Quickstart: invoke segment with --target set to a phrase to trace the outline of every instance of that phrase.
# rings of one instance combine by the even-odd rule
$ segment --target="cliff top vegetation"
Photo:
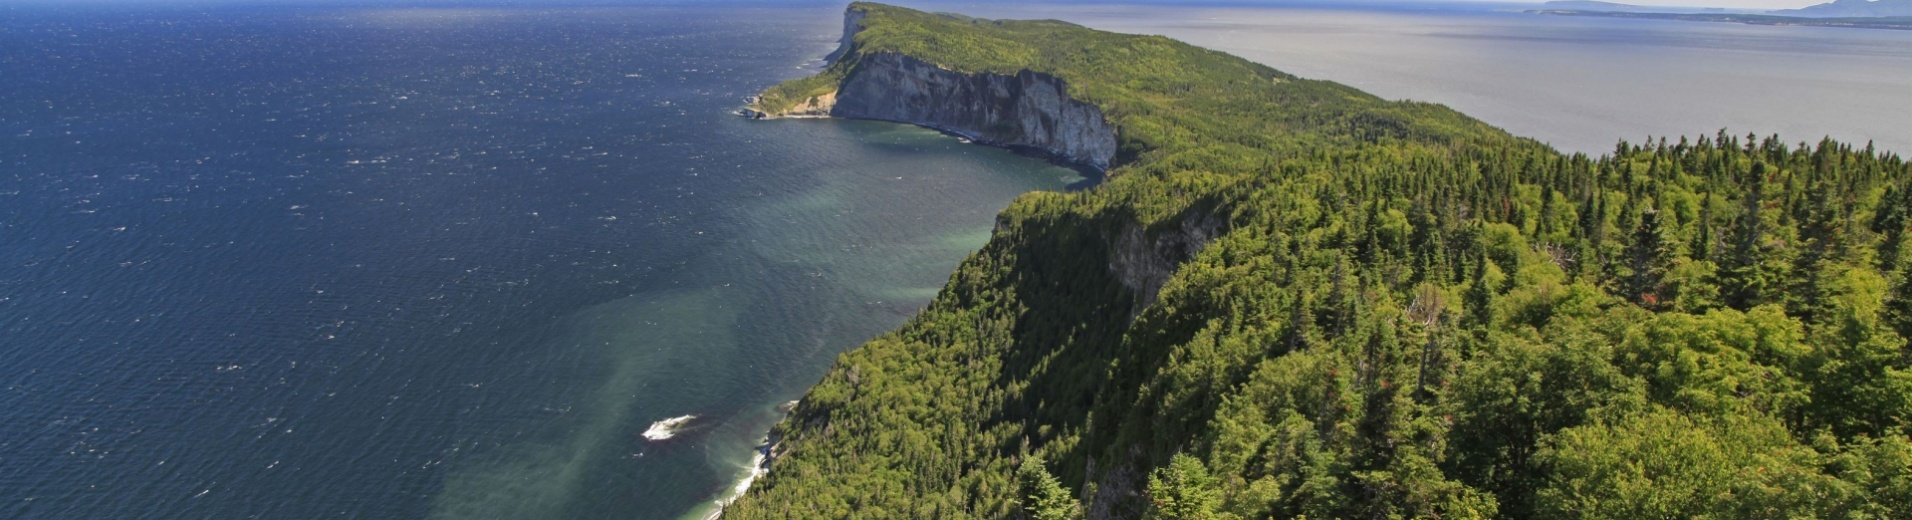
[[[847,8],[861,15],[860,29],[835,62],[820,74],[771,87],[760,97],[759,108],[772,114],[833,90],[868,54],[899,53],[958,72],[1012,75],[1025,70],[1052,75],[1067,81],[1071,97],[1096,105],[1124,131],[1120,135],[1127,162],[1143,151],[1163,152],[1220,144],[1220,138],[1260,149],[1315,143],[1325,137],[1329,145],[1346,146],[1386,139],[1435,142],[1512,140],[1507,134],[1437,104],[1390,102],[1337,83],[1302,79],[1246,60],[1161,37],[1108,33],[1054,20],[1009,21],[930,13],[860,1]]]
[[[1617,145],[1607,156],[1566,155],[1435,105],[1385,101],[1338,84],[1297,78],[1240,59],[1158,37],[1103,33],[1056,21],[994,22],[858,2],[863,30],[825,74],[773,88],[772,93],[828,92],[871,53],[894,52],[968,73],[1044,72],[1067,80],[1072,94],[1103,109],[1117,128],[1122,151],[1107,183],[1078,193],[1026,193],[1001,213],[992,240],[963,263],[931,305],[904,326],[845,354],[776,431],[779,457],[768,474],[724,514],[734,518],[1646,518],[1912,518],[1912,398],[1911,165],[1888,151],[1825,140],[1807,144],[1724,132]]]

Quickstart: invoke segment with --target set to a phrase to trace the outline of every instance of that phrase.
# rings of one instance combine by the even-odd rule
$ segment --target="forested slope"
[[[1000,22],[859,3],[864,31],[825,74],[773,88],[766,102],[825,94],[869,52],[897,52],[965,73],[1035,71],[1066,79],[1073,96],[1101,107],[1118,129],[1122,153],[1106,184],[1079,193],[1028,193],[1002,212],[991,242],[967,259],[928,308],[900,329],[846,353],[774,433],[781,440],[771,472],[724,514],[730,518],[1156,517],[1161,518],[1533,517],[1630,518],[1912,517],[1912,383],[1905,337],[1912,336],[1912,287],[1907,284],[1912,165],[1889,153],[1834,142],[1802,143],[1727,134],[1619,145],[1606,157],[1567,156],[1434,105],[1384,101],[1338,84],[1300,79],[1236,58],[1157,37],[1115,35],[1052,21]]]

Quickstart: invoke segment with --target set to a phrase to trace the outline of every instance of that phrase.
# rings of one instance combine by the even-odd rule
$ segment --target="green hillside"
[[[776,432],[783,442],[772,471],[725,513],[727,518],[928,518],[983,517],[1319,518],[1508,517],[1641,518],[1912,517],[1912,372],[1912,286],[1906,283],[1912,166],[1891,154],[1829,141],[1808,144],[1727,134],[1619,145],[1605,157],[1568,156],[1435,105],[1385,101],[1335,83],[1300,79],[1238,58],[1162,38],[1103,33],[1056,21],[991,21],[858,3],[869,14],[849,53],[821,76],[772,88],[765,103],[827,93],[870,52],[899,52],[958,71],[1010,73],[1027,69],[1065,78],[1074,96],[1100,107],[1120,130],[1118,164],[1105,184],[1080,193],[1027,193],[1001,213],[993,239],[964,262],[930,306],[901,328],[844,354]]]

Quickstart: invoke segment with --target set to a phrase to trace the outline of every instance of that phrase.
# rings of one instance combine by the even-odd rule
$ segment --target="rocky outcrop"
[[[759,98],[753,98],[748,101],[753,105],[738,112],[746,118],[757,119],[798,118],[816,118],[831,117],[832,110],[835,104],[836,92],[826,92],[798,102],[786,109],[773,113],[764,112],[755,108]]]
[[[1227,223],[1212,211],[1189,210],[1169,223],[1169,227],[1150,233],[1139,224],[1129,223],[1114,239],[1109,268],[1129,291],[1137,297],[1130,314],[1131,320],[1143,310],[1153,304],[1162,286],[1179,268],[1181,264],[1191,259],[1212,240],[1226,231]]]
[[[837,117],[881,120],[908,123],[959,134],[983,143],[1038,150],[1073,163],[1104,169],[1110,168],[1117,149],[1115,132],[1098,107],[1070,98],[1065,81],[1053,76],[1024,70],[1015,75],[958,73],[896,52],[865,55],[842,83],[830,113]]]
[[[854,61],[835,92],[809,97],[786,109],[765,112],[754,106],[739,113],[754,118],[807,117],[823,116],[890,121],[917,125],[964,136],[981,143],[1039,152],[1073,163],[1104,170],[1112,166],[1117,150],[1116,132],[1098,107],[1069,97],[1066,81],[1051,75],[1025,70],[1013,75],[957,72],[899,53],[877,52],[853,56]],[[829,56],[833,63],[857,52],[854,40],[866,13],[853,7],[846,12],[844,35],[838,49]]]

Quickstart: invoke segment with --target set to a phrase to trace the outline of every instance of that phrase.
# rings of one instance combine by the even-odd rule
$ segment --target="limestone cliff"
[[[956,133],[985,143],[1037,149],[1069,161],[1101,169],[1110,167],[1116,151],[1115,133],[1098,108],[1068,97],[1066,84],[1056,77],[1025,70],[1013,76],[993,74],[961,74],[907,56],[891,53],[867,55],[842,83],[831,116],[904,122]]]
[[[833,63],[839,60],[843,55],[849,51],[854,43],[854,37],[862,28],[862,21],[867,17],[867,12],[853,7],[845,10],[845,21],[842,35],[840,39],[838,48],[827,56],[826,60]]]
[[[1104,170],[1111,168],[1117,149],[1115,130],[1098,107],[1069,97],[1067,84],[1056,76],[1025,70],[1013,75],[958,72],[902,54],[881,52],[858,55],[855,40],[865,14],[854,8],[847,11],[842,46],[831,56],[842,77],[834,89],[807,95],[776,108],[767,108],[760,100],[744,113],[753,118],[824,116],[908,123],[961,135],[986,144],[1038,151],[1069,162]]]

